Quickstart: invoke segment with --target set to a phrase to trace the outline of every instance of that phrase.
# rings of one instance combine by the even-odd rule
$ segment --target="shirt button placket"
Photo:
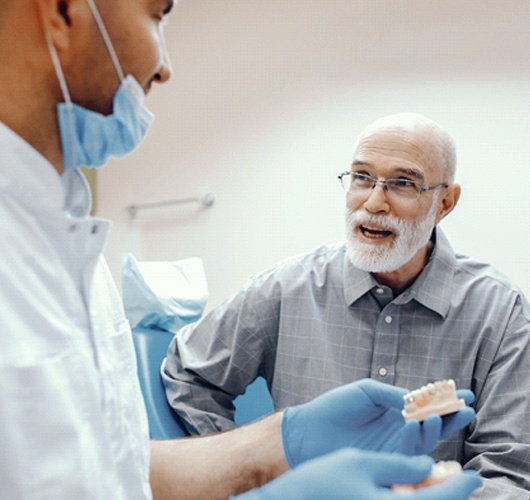
[[[372,378],[383,381],[387,383],[394,383],[395,371],[395,367],[397,356],[398,335],[399,323],[395,314],[395,306],[389,304],[382,312],[377,323],[374,341],[374,348],[373,352],[371,374]]]

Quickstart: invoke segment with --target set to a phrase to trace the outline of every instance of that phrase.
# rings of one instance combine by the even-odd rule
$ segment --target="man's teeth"
[[[392,233],[391,231],[372,228],[370,228],[366,226],[361,225],[360,228],[362,232],[366,237],[373,238],[383,238],[391,235]]]

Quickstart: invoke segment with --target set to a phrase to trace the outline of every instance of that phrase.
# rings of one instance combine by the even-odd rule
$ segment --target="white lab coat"
[[[60,176],[47,161],[16,134],[0,122],[0,497],[8,499],[103,499],[145,499],[151,497],[148,481],[148,441],[147,420],[137,379],[132,339],[119,296],[101,254],[110,223],[87,215],[91,199],[86,183],[77,170]]]

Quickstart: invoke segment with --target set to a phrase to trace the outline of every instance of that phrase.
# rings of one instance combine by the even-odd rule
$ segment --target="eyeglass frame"
[[[376,185],[380,182],[383,186],[383,188],[387,193],[388,191],[392,192],[392,189],[389,189],[388,184],[389,181],[400,181],[405,183],[405,185],[411,185],[416,186],[418,190],[417,194],[421,194],[424,192],[429,191],[440,188],[448,188],[450,184],[446,183],[442,183],[432,186],[425,186],[415,181],[408,179],[393,178],[383,179],[379,179],[364,173],[349,171],[344,171],[338,175],[338,179],[341,181],[341,185],[344,189],[342,178],[347,175],[351,175],[353,181],[353,176],[357,178],[361,177],[367,180],[374,181],[371,187],[365,189],[375,189]],[[347,189],[346,192],[350,192],[350,189]]]

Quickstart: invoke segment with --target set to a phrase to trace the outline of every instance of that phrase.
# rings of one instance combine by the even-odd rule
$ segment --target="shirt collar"
[[[61,177],[64,189],[64,210],[71,216],[81,218],[88,216],[90,211],[91,203],[91,192],[87,181],[83,174],[77,169],[72,169],[74,170],[65,171]]]
[[[434,247],[429,261],[414,283],[393,301],[397,304],[404,304],[413,299],[445,318],[449,311],[453,285],[455,261],[454,252],[449,242],[440,228],[434,228]],[[351,305],[373,288],[379,286],[372,275],[353,266],[345,251],[344,276],[344,292],[346,304]]]
[[[343,279],[345,300],[347,305],[351,305],[364,295],[370,290],[378,285],[376,281],[372,275],[353,266],[345,250],[344,259],[344,281]]]
[[[453,287],[455,263],[455,256],[454,251],[445,235],[441,229],[437,227],[434,232],[434,240],[435,244],[429,261],[412,286],[397,297],[395,302],[399,304],[403,304],[413,299],[430,309],[436,312],[444,318],[447,316],[451,303],[451,299]]]
[[[18,200],[28,207],[32,207],[32,211],[41,215],[52,212],[64,210],[70,215],[76,217],[83,217],[89,214],[91,202],[90,191],[84,176],[77,170],[65,172],[61,177],[49,161],[23,139],[0,121],[0,190],[9,193],[12,198]]]

